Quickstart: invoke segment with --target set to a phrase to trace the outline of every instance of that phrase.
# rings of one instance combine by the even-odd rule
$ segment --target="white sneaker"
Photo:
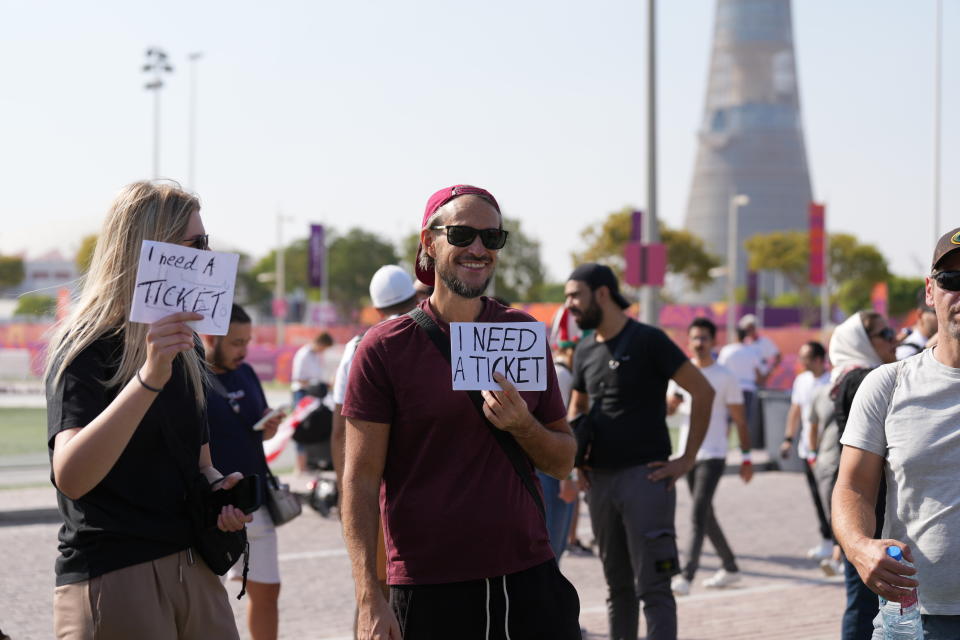
[[[703,586],[710,588],[724,588],[732,585],[740,581],[741,577],[740,572],[728,572],[722,568],[711,577],[703,581]]]
[[[833,542],[829,540],[823,540],[820,544],[809,549],[806,554],[807,558],[816,560],[829,559],[832,557],[833,549]]]
[[[827,577],[831,577],[843,574],[844,571],[842,563],[831,558],[821,560],[819,564],[820,568]]]
[[[682,575],[675,575],[671,582],[671,588],[674,595],[681,596],[685,596],[689,594],[691,586],[691,582]]]

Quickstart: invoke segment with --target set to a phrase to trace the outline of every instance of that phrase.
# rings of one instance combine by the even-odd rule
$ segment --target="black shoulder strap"
[[[529,458],[511,434],[496,427],[487,418],[483,411],[483,398],[478,390],[466,391],[476,409],[498,443],[504,451],[522,482],[534,500],[541,515],[545,518],[545,508],[542,498],[534,485],[531,477],[532,465]],[[408,314],[427,334],[443,355],[447,362],[451,362],[451,354],[449,342],[432,318],[419,307],[415,307]]]

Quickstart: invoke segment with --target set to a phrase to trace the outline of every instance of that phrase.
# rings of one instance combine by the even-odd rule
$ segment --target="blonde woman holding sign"
[[[129,322],[141,241],[152,240],[207,249],[207,238],[199,213],[199,200],[174,186],[140,181],[124,188],[116,197],[105,220],[80,296],[69,317],[58,326],[50,342],[46,376],[48,415],[48,447],[63,525],[60,530],[54,602],[54,622],[56,638],[85,639],[238,638],[233,616],[223,585],[196,553],[185,496],[190,470],[200,471],[216,489],[230,489],[242,478],[239,473],[224,477],[211,465],[205,404],[203,351],[188,323],[202,318],[198,313],[177,312],[148,325]],[[217,526],[224,531],[241,530],[250,517],[229,504],[217,515]]]

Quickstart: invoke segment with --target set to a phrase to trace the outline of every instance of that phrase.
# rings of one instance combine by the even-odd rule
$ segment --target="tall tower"
[[[745,284],[746,266],[745,240],[756,233],[807,228],[807,208],[812,196],[799,105],[790,0],[717,0],[714,35],[703,119],[699,133],[699,146],[684,227],[702,238],[710,252],[727,260],[727,235],[731,196],[742,194],[749,196],[749,204],[738,208],[737,241],[737,285]],[[696,296],[698,302],[723,298],[722,279]]]

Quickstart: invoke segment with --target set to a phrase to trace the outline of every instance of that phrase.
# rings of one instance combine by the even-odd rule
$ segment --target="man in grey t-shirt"
[[[960,406],[957,402],[960,382],[960,227],[942,237],[935,248],[931,275],[926,278],[926,300],[936,310],[940,340],[936,348],[904,361],[879,367],[868,375],[858,391],[841,442],[844,446],[833,502],[834,532],[867,587],[887,600],[901,602],[917,584],[926,640],[960,637],[960,484],[954,474],[960,463]],[[882,540],[871,539],[875,524],[874,505],[882,470],[886,472],[886,512]],[[912,569],[886,556],[885,549],[891,545],[899,546],[917,569]]]

